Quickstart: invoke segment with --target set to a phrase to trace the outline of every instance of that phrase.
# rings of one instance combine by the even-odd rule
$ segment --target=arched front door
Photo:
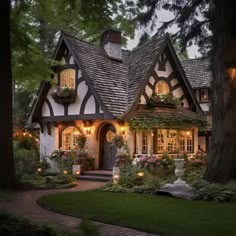
[[[116,147],[113,145],[112,144],[113,137],[116,131],[113,125],[111,124],[106,124],[101,128],[100,135],[100,169],[112,169],[115,164]]]

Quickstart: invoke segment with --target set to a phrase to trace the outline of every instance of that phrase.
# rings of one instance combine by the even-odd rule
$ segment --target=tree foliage
[[[38,81],[43,80],[50,80],[51,75],[50,66],[54,63],[51,58],[61,30],[71,33],[81,39],[93,42],[97,42],[101,34],[105,29],[112,28],[122,29],[125,37],[133,35],[136,21],[132,24],[126,14],[121,0],[103,0],[99,1],[89,0],[52,0],[48,1],[42,0],[13,0],[11,6],[11,29],[12,51],[13,79],[25,87],[34,88],[38,86]]]

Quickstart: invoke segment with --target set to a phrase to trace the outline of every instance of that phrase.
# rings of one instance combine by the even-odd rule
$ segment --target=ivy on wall
[[[202,113],[196,113],[191,111],[187,111],[183,109],[179,108],[180,109],[154,109],[150,110],[147,109],[137,114],[131,119],[129,120],[129,124],[132,129],[139,130],[150,130],[157,127],[160,128],[171,128],[180,129],[197,127],[201,129],[205,127],[206,127],[207,123],[206,119]]]

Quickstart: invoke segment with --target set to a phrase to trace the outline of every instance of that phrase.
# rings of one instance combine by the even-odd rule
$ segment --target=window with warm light
[[[200,92],[200,102],[208,102],[209,101],[208,96],[208,90],[206,87],[205,89],[201,89]]]
[[[75,70],[73,69],[66,69],[60,72],[60,86],[63,87],[68,87],[74,89],[75,87]]]
[[[62,146],[63,150],[76,150],[78,149],[78,145],[77,142],[79,134],[79,130],[74,127],[69,127],[65,129],[64,129],[62,133]]]
[[[160,95],[161,94],[166,94],[170,93],[170,89],[168,83],[163,80],[159,81],[156,85],[156,89],[155,90],[156,94]]]
[[[148,137],[147,132],[143,132],[142,135],[142,152],[143,154],[147,154],[148,144]]]
[[[154,150],[157,150],[157,153],[163,153],[165,152],[174,153],[179,149],[180,151],[193,152],[193,131],[191,130],[181,130],[183,131],[168,129],[159,129],[157,132],[157,143],[153,145],[157,145],[157,148],[154,148]]]

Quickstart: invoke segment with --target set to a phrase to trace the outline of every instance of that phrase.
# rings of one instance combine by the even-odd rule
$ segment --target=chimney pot
[[[121,36],[121,31],[112,29],[108,29],[110,30],[107,30],[102,34],[100,43],[101,45],[105,49],[106,53],[109,58],[117,60],[122,61]]]

